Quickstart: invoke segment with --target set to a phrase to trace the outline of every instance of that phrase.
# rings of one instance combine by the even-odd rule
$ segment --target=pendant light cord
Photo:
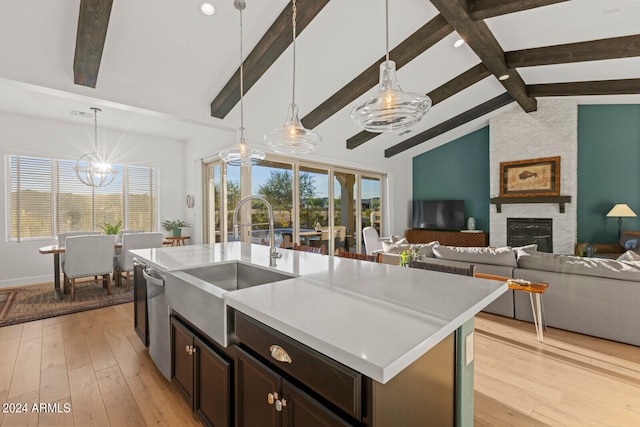
[[[297,11],[296,0],[292,0],[292,23],[293,43],[292,41],[293,49],[293,77],[292,104],[295,104],[295,91],[296,83],[295,79],[296,73],[296,25]]]
[[[99,155],[98,150],[98,130],[97,115],[98,111],[102,111],[97,107],[93,107],[90,109],[94,111],[94,148],[96,155]]]
[[[386,27],[386,61],[389,61],[389,7],[388,0],[385,0],[385,7]]]
[[[242,44],[243,36],[243,26],[242,13],[242,9],[239,9],[240,15],[240,75],[240,124],[241,128],[244,128],[244,119],[243,96],[244,90],[243,85],[243,64],[244,60],[243,53],[243,42]]]

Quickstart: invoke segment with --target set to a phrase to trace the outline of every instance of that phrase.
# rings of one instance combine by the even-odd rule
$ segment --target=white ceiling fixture
[[[212,16],[215,12],[215,8],[213,4],[211,2],[207,1],[203,1],[199,3],[200,12],[207,16]]]
[[[102,110],[93,106],[91,109],[94,113],[94,151],[83,155],[79,158],[74,169],[79,180],[85,185],[93,187],[101,187],[106,186],[113,182],[118,173],[118,169],[114,167],[109,163],[104,151],[100,151],[98,145],[98,132],[97,113]]]
[[[292,0],[292,5],[293,61],[292,96],[292,102],[289,106],[287,118],[283,127],[274,129],[268,132],[264,137],[266,144],[270,146],[275,152],[283,154],[302,154],[312,152],[321,141],[321,136],[315,131],[306,129],[302,124],[299,117],[299,109],[295,101],[296,45],[296,23],[297,11],[296,0]]]
[[[389,60],[389,23],[388,0],[385,0],[386,34],[386,59],[380,66],[380,76],[378,93],[370,99],[357,105],[351,112],[352,119],[366,131],[375,132],[395,131],[408,128],[418,123],[430,108],[432,103],[428,96],[416,93],[403,92],[397,81],[395,61]]]
[[[248,140],[244,126],[244,119],[243,96],[244,91],[243,78],[243,64],[244,60],[243,53],[243,28],[242,13],[246,6],[245,0],[234,0],[234,6],[240,13],[240,105],[240,126],[237,132],[237,139],[234,147],[224,150],[219,153],[220,158],[226,163],[231,165],[244,167],[253,165],[261,162],[265,157],[265,153],[259,150],[251,149],[248,145]]]

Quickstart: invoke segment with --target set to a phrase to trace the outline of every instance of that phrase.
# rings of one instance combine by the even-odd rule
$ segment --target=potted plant
[[[122,221],[118,221],[115,225],[109,224],[111,223],[106,223],[102,225],[98,226],[104,231],[105,234],[110,235],[118,235],[122,226]]]
[[[172,237],[177,237],[181,236],[181,232],[182,228],[190,227],[190,224],[188,222],[180,220],[166,220],[162,222],[163,228],[167,231],[172,233]]]

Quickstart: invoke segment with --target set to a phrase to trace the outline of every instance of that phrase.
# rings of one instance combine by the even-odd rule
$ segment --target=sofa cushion
[[[640,262],[623,262],[609,259],[582,257],[567,255],[562,255],[539,252],[534,252],[521,255],[518,259],[518,267],[524,269],[558,272],[568,274],[582,275],[633,281],[640,281]]]
[[[513,247],[514,252],[515,251],[517,260],[519,258],[520,254],[524,254],[533,252],[537,252],[538,245],[536,244],[529,244],[531,245],[527,245],[519,247]]]
[[[439,245],[439,241],[434,241],[429,243],[423,244],[394,243],[382,242],[383,250],[386,253],[399,254],[409,249],[418,249],[418,254],[427,257],[435,258],[432,248],[437,245]]]
[[[465,247],[443,246],[438,245],[433,248],[433,252],[437,258],[483,264],[500,265],[514,267],[518,267],[514,250],[510,247],[493,248],[485,247]]]

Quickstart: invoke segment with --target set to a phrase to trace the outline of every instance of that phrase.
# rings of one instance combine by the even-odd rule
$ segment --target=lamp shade
[[[637,217],[636,213],[626,204],[617,204],[605,215],[608,217]]]

